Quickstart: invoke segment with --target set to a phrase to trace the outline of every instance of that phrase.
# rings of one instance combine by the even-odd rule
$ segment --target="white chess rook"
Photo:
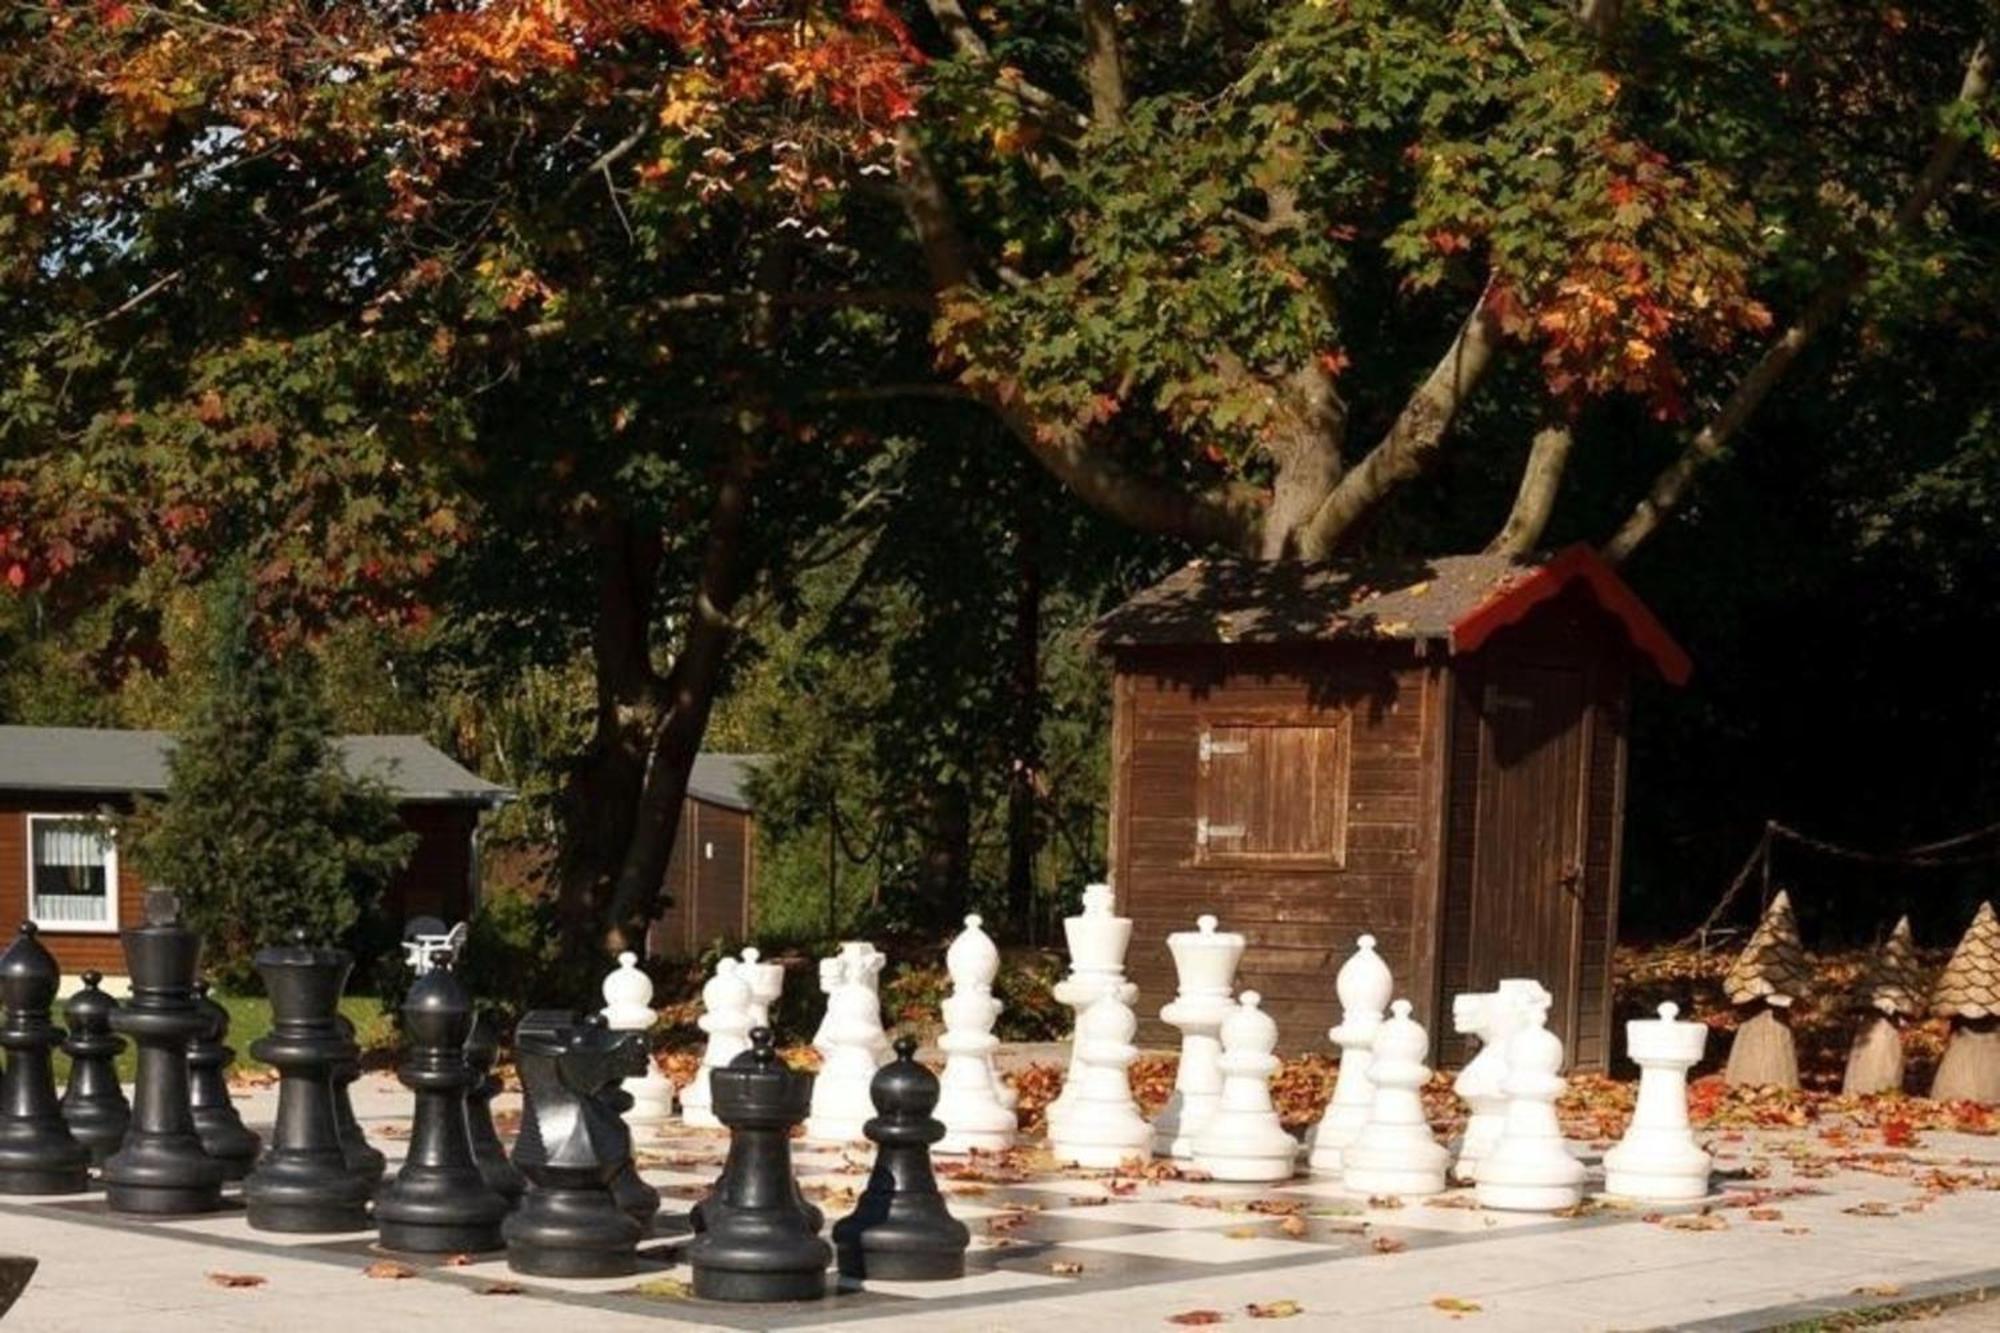
[[[1419,1198],[1444,1191],[1451,1154],[1433,1137],[1423,1105],[1422,1092],[1431,1072],[1424,1062],[1430,1046],[1426,1029],[1410,1017],[1412,1005],[1405,999],[1393,1003],[1391,1017],[1380,1025],[1374,1036],[1369,1075],[1375,1087],[1368,1118],[1357,1137],[1342,1150],[1342,1183],[1352,1193]]]
[[[1193,1165],[1219,1182],[1271,1182],[1289,1179],[1296,1170],[1299,1142],[1284,1130],[1271,1096],[1270,1080],[1282,1063],[1274,1054],[1278,1034],[1275,1022],[1261,1010],[1261,997],[1257,991],[1245,991],[1220,1026],[1221,1053],[1218,1064],[1223,1081],[1217,1101],[1194,1134]]]
[[[813,1085],[810,1114],[803,1129],[807,1138],[831,1142],[848,1142],[863,1139],[863,1126],[875,1113],[870,1088],[882,1060],[877,1053],[886,1047],[878,994],[870,983],[881,964],[881,955],[852,951],[843,945],[837,981],[829,997],[827,1013],[820,1029],[824,1039],[815,1043],[823,1062]]]
[[[1196,931],[1172,933],[1167,943],[1177,969],[1177,997],[1160,1010],[1160,1019],[1180,1029],[1182,1037],[1174,1090],[1153,1124],[1155,1154],[1183,1160],[1193,1158],[1195,1137],[1220,1100],[1224,1078],[1219,1064],[1222,1049],[1219,1037],[1221,1025],[1235,1007],[1230,999],[1235,973],[1247,945],[1242,934],[1218,932],[1216,916],[1199,916]]]
[[[1343,965],[1336,977],[1336,990],[1341,1009],[1340,1022],[1327,1033],[1341,1051],[1335,1088],[1321,1118],[1310,1134],[1309,1168],[1314,1172],[1341,1174],[1343,1148],[1354,1141],[1366,1123],[1375,1091],[1369,1076],[1371,1045],[1393,995],[1393,977],[1377,952],[1375,936],[1364,934],[1358,938],[1356,951]]]
[[[749,986],[739,974],[739,960],[724,957],[716,964],[716,972],[703,989],[704,1011],[697,1024],[709,1037],[695,1078],[681,1091],[682,1121],[690,1127],[723,1128],[713,1111],[710,1084],[710,1070],[727,1066],[737,1055],[749,1049],[748,1034],[751,1030]]]
[[[1059,1129],[1051,1129],[1050,1150],[1057,1161],[1092,1169],[1110,1169],[1132,1159],[1146,1160],[1150,1155],[1151,1128],[1140,1115],[1130,1089],[1128,1068],[1139,1052],[1133,1042],[1138,1019],[1117,990],[1107,991],[1078,1017],[1075,1044],[1079,1067],[1072,1104]]]
[[[1005,1101],[991,1057],[999,1044],[992,1031],[1003,1007],[991,990],[1001,960],[992,939],[983,931],[981,918],[977,914],[964,917],[965,928],[946,951],[946,965],[953,991],[943,1002],[944,1032],[938,1043],[947,1059],[940,1078],[940,1098],[933,1114],[947,1132],[933,1148],[933,1153],[999,1152],[1013,1145],[1017,1129],[1017,1115]]]
[[[1082,1015],[1103,996],[1112,994],[1129,1007],[1137,997],[1137,987],[1124,978],[1124,960],[1132,932],[1132,921],[1115,915],[1113,893],[1109,884],[1092,884],[1084,889],[1081,913],[1064,920],[1065,937],[1071,960],[1071,972],[1052,989],[1053,998],[1075,1011],[1072,1046],[1065,1083],[1045,1110],[1051,1140],[1059,1136],[1076,1097],[1075,1089],[1081,1073],[1077,1044]]]
[[[649,1032],[657,1019],[651,1003],[655,988],[649,976],[637,966],[637,954],[628,951],[619,954],[617,968],[607,975],[600,990],[605,1003],[601,1013],[611,1031]],[[622,1113],[627,1125],[635,1129],[660,1125],[672,1116],[675,1087],[649,1056],[645,1075],[624,1080],[621,1087],[632,1099],[632,1105]]]
[[[1702,1059],[1708,1031],[1703,1023],[1678,1021],[1678,1006],[1663,1002],[1656,1019],[1627,1021],[1627,1052],[1640,1067],[1641,1076],[1633,1118],[1624,1137],[1604,1157],[1606,1193],[1643,1201],[1682,1202],[1707,1196],[1712,1158],[1697,1145],[1690,1127],[1687,1100],[1687,1072]]]
[[[1503,1132],[1491,1152],[1480,1160],[1475,1198],[1481,1207],[1517,1211],[1558,1211],[1581,1203],[1586,1168],[1566,1149],[1555,1106],[1566,1082],[1559,1073],[1564,1056],[1562,1040],[1546,1029],[1548,1004],[1539,997],[1523,996],[1520,1027],[1505,1045],[1508,1074],[1503,1085],[1509,1099]]]

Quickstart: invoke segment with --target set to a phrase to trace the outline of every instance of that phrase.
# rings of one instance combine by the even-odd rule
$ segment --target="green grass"
[[[267,1067],[250,1054],[251,1043],[271,1029],[270,1003],[265,997],[216,994],[214,998],[231,1014],[227,1043],[237,1051],[234,1069],[261,1070]],[[339,1008],[356,1026],[358,1041],[364,1053],[393,1048],[399,1041],[392,1016],[382,1012],[377,998],[364,995],[344,995]],[[136,1052],[129,1042],[116,1063],[122,1081],[130,1083],[136,1074]],[[58,1050],[55,1057],[58,1088],[67,1080],[69,1059]],[[61,1023],[61,1007],[57,1006],[56,1021]]]

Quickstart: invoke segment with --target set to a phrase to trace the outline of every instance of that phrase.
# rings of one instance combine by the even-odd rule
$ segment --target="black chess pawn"
[[[133,993],[110,1018],[115,1031],[133,1038],[138,1048],[138,1067],[131,1123],[122,1146],[103,1164],[108,1206],[114,1211],[156,1215],[211,1212],[219,1208],[225,1166],[205,1152],[192,1120],[186,1047],[212,1021],[195,1005],[192,988],[199,957],[199,938],[179,922],[174,895],[156,890],[147,895],[147,924],[121,933]]]
[[[249,1173],[261,1147],[260,1137],[245,1126],[231,1099],[227,1083],[227,1070],[236,1052],[225,1043],[231,1019],[227,1010],[211,997],[208,983],[197,982],[193,989],[196,1006],[207,1021],[205,1027],[188,1045],[189,1082],[192,1117],[205,1151],[224,1165],[225,1180],[240,1180]]]
[[[493,1071],[498,1055],[498,1039],[490,1015],[485,1008],[476,1006],[472,1028],[465,1049],[467,1062],[478,1079],[467,1093],[466,1106],[468,1130],[476,1160],[488,1185],[512,1205],[518,1202],[525,1188],[525,1181],[509,1160],[493,1119],[491,1105],[493,1099],[502,1089],[502,1082]]]
[[[337,1006],[353,964],[352,955],[343,949],[309,947],[299,931],[289,945],[259,950],[254,961],[272,1005],[273,1029],[252,1044],[252,1054],[279,1070],[278,1106],[270,1144],[243,1184],[248,1223],[253,1229],[286,1233],[333,1233],[366,1230],[373,1182],[350,1170],[335,1114],[334,1069],[354,1057],[355,1047],[336,1021]]]
[[[88,1187],[89,1150],[73,1136],[64,1119],[55,1088],[52,1053],[65,1034],[51,1020],[51,1010],[62,977],[56,961],[39,942],[34,922],[24,922],[14,943],[0,957],[0,1046],[7,1053],[4,1074],[0,1074],[0,1195],[42,1195],[80,1192]]]
[[[336,1014],[336,1023],[355,1055],[337,1061],[332,1071],[332,1082],[335,1120],[350,1172],[367,1182],[371,1193],[386,1174],[386,1156],[370,1144],[352,1106],[351,1087],[360,1077],[357,1030],[352,1020],[344,1014]]]
[[[466,1120],[465,1097],[475,1077],[463,1053],[473,1020],[470,1003],[452,971],[440,967],[416,979],[400,1011],[409,1048],[397,1074],[416,1095],[409,1150],[397,1175],[379,1190],[374,1211],[383,1247],[419,1253],[482,1252],[502,1248],[500,1224],[509,1211],[506,1200],[488,1186],[474,1157]]]
[[[759,1029],[749,1064],[738,1063],[710,1072],[715,1112],[731,1133],[729,1155],[715,1194],[704,1205],[705,1228],[687,1248],[696,1297],[737,1302],[796,1301],[823,1297],[832,1249],[822,1237],[812,1212],[802,1206],[791,1160],[789,1135],[809,1114],[814,1075],[791,1069],[778,1058],[768,1030]]]
[[[970,1231],[950,1214],[934,1175],[929,1146],[945,1136],[945,1126],[932,1115],[940,1096],[939,1079],[915,1059],[916,1041],[904,1035],[895,1042],[896,1059],[879,1070],[870,1084],[871,1099],[878,1113],[864,1124],[864,1135],[878,1146],[871,1174],[853,1212],[834,1225],[832,1233],[844,1277],[897,1281],[947,1280],[963,1277]]]
[[[68,1084],[61,1100],[61,1111],[72,1134],[90,1152],[93,1165],[100,1166],[121,1143],[130,1121],[130,1106],[117,1075],[116,1059],[128,1043],[111,1030],[111,1015],[119,1008],[116,1000],[101,989],[102,973],[90,969],[81,974],[82,987],[69,998],[64,1009],[69,1031],[61,1047],[71,1060]]]
[[[621,1164],[631,1162],[629,1128],[599,1093],[611,1082],[643,1073],[647,1052],[642,1034],[613,1032],[560,1012],[539,1010],[524,1017],[515,1035],[525,1103],[513,1161],[528,1181],[528,1190],[505,1225],[509,1267],[527,1275],[568,1277],[616,1277],[636,1273],[641,1224],[621,1207],[610,1185]]]

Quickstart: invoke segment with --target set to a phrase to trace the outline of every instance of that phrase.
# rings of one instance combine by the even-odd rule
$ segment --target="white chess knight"
[[[1394,984],[1390,971],[1377,952],[1375,936],[1364,934],[1358,938],[1356,952],[1341,966],[1336,978],[1336,993],[1342,1010],[1339,1024],[1328,1031],[1328,1038],[1341,1049],[1335,1089],[1310,1138],[1309,1167],[1315,1172],[1338,1174],[1343,1170],[1342,1153],[1366,1125],[1375,1090],[1369,1075],[1372,1042],[1390,1004]]]
[[[1093,884],[1084,888],[1081,914],[1064,919],[1065,936],[1071,960],[1071,972],[1051,990],[1052,997],[1075,1011],[1071,1055],[1064,1084],[1045,1110],[1051,1140],[1061,1135],[1064,1121],[1075,1103],[1075,1088],[1082,1070],[1077,1051],[1082,1015],[1104,995],[1114,995],[1128,1008],[1137,997],[1137,986],[1124,978],[1124,960],[1132,932],[1132,921],[1115,914],[1112,888],[1107,884]]]
[[[1396,1000],[1390,1016],[1375,1032],[1368,1070],[1375,1089],[1367,1121],[1353,1141],[1342,1149],[1342,1184],[1352,1193],[1423,1198],[1444,1191],[1451,1155],[1433,1136],[1422,1102],[1422,1092],[1431,1072],[1424,1062],[1429,1049],[1429,1035],[1412,1017],[1409,1000]]]
[[[831,1142],[857,1141],[863,1138],[863,1126],[875,1113],[869,1087],[882,1061],[877,1054],[885,1045],[878,995],[870,986],[866,959],[842,951],[840,977],[829,996],[827,1013],[820,1030],[824,1039],[815,1043],[823,1061],[813,1085],[810,1112],[803,1129],[807,1138]]]
[[[751,993],[750,1011],[753,1029],[770,1026],[770,1010],[782,995],[785,972],[783,964],[761,962],[761,952],[755,947],[746,947],[740,951],[740,974],[744,976]]]
[[[1561,1039],[1545,1027],[1549,1003],[1541,997],[1523,995],[1519,1003],[1521,1024],[1505,1045],[1507,1110],[1502,1133],[1490,1152],[1479,1160],[1475,1197],[1482,1208],[1521,1211],[1556,1211],[1577,1205],[1582,1198],[1585,1168],[1564,1143],[1555,1104],[1566,1084],[1559,1072],[1565,1055]]]
[[[681,1091],[682,1122],[695,1128],[722,1128],[720,1120],[713,1114],[710,1074],[713,1069],[727,1066],[737,1055],[749,1049],[751,996],[748,984],[739,973],[739,960],[724,958],[717,963],[715,973],[702,989],[704,1011],[697,1023],[708,1038],[695,1078]]]
[[[998,949],[982,927],[982,918],[975,914],[964,917],[964,929],[946,951],[946,966],[953,989],[942,1005],[945,1030],[938,1043],[947,1058],[940,1079],[940,1096],[933,1116],[945,1126],[945,1136],[933,1146],[934,1153],[999,1152],[1013,1145],[1017,1128],[1017,1116],[1004,1099],[992,1056],[999,1043],[992,1032],[1003,1006],[991,991],[1001,963]]]
[[[1454,1027],[1459,1033],[1474,1036],[1482,1045],[1454,1081],[1454,1093],[1467,1104],[1470,1112],[1453,1171],[1462,1182],[1476,1181],[1479,1160],[1491,1152],[1504,1127],[1507,1101],[1505,1046],[1522,1021],[1524,1000],[1547,1007],[1553,1000],[1539,982],[1529,979],[1510,978],[1499,981],[1497,991],[1462,994],[1453,1000]]]
[[[654,1026],[656,1015],[651,1004],[654,988],[650,977],[637,966],[637,954],[628,951],[618,954],[618,966],[602,981],[601,994],[605,1003],[601,1012],[608,1028],[614,1031],[646,1033]],[[649,1055],[645,1075],[622,1080],[622,1088],[632,1099],[632,1105],[621,1114],[629,1127],[636,1128],[660,1125],[672,1115],[675,1087]]]
[[[1050,1128],[1049,1146],[1056,1161],[1091,1169],[1110,1169],[1132,1159],[1148,1159],[1153,1131],[1140,1114],[1130,1089],[1128,1069],[1139,1052],[1133,1042],[1138,1027],[1136,1016],[1118,991],[1106,991],[1079,1016],[1075,1033],[1075,1050],[1078,1066],[1071,1108],[1059,1127]]]
[[[1707,1196],[1712,1159],[1696,1143],[1688,1122],[1687,1073],[1703,1056],[1708,1030],[1704,1023],[1678,1021],[1678,1006],[1663,1002],[1655,1019],[1630,1020],[1626,1026],[1628,1054],[1642,1069],[1633,1118],[1624,1137],[1604,1157],[1606,1193],[1644,1201],[1677,1202],[1698,1199]]]
[[[1270,1079],[1282,1064],[1274,1053],[1278,1035],[1276,1024],[1261,1008],[1261,997],[1257,991],[1245,991],[1220,1026],[1221,1052],[1218,1063],[1223,1081],[1217,1102],[1195,1131],[1192,1157],[1195,1166],[1220,1182],[1270,1182],[1288,1179],[1295,1173],[1300,1143],[1284,1129],[1271,1097]]]
[[[1235,1008],[1231,998],[1235,973],[1247,945],[1242,934],[1219,932],[1217,917],[1207,914],[1198,918],[1196,931],[1171,933],[1167,942],[1178,973],[1177,997],[1160,1010],[1161,1019],[1182,1031],[1180,1056],[1172,1095],[1153,1123],[1155,1154],[1183,1160],[1193,1158],[1195,1138],[1220,1099],[1222,1088],[1220,1028]]]
[[[888,959],[867,941],[842,941],[839,955],[846,968],[846,976],[864,986],[874,1003],[874,1034],[872,1042],[878,1064],[888,1062],[892,1057],[891,1044],[880,1018],[880,977]]]

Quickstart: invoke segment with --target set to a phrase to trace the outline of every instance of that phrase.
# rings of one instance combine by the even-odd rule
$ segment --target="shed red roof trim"
[[[1586,584],[1598,606],[1621,623],[1634,649],[1649,661],[1662,678],[1677,686],[1685,684],[1692,671],[1691,659],[1621,577],[1590,546],[1579,544],[1564,549],[1539,566],[1529,567],[1496,587],[1487,598],[1451,624],[1450,645],[1454,654],[1477,651],[1496,631],[1520,621],[1535,608],[1557,596],[1573,583]]]

